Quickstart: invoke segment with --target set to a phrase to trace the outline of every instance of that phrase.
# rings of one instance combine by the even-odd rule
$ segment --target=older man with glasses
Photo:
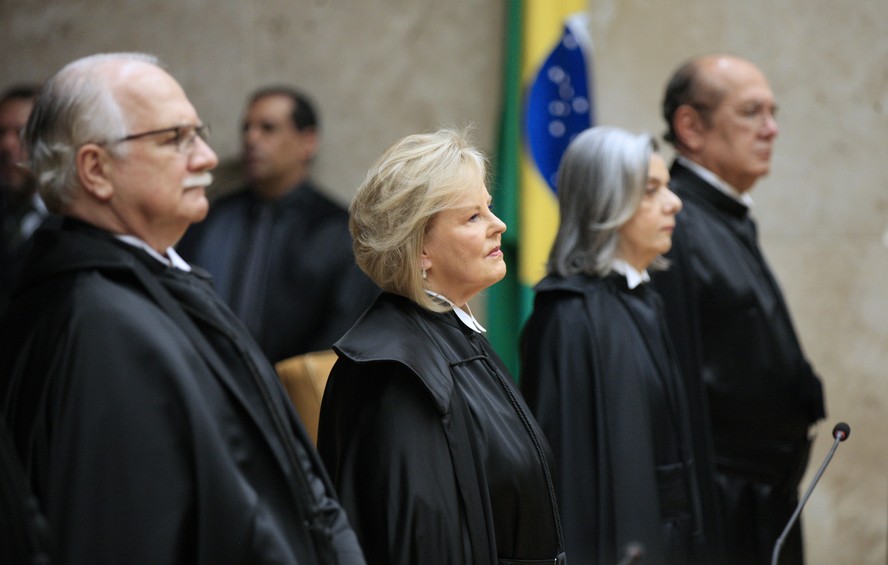
[[[205,192],[218,158],[206,142],[207,129],[177,82],[150,56],[142,54],[102,54],[71,62],[47,82],[28,122],[24,136],[41,195],[49,208],[63,217],[60,225],[36,233],[33,251],[0,330],[0,405],[33,488],[53,530],[58,563],[364,563],[363,557],[329,481],[274,372],[247,331],[213,291],[205,274],[193,269],[171,249],[191,223],[201,220],[209,210]]]
[[[798,487],[809,459],[809,427],[825,416],[821,384],[802,351],[778,283],[759,248],[755,224],[750,214],[750,189],[769,172],[774,142],[778,134],[775,97],[763,73],[753,63],[733,55],[710,55],[691,60],[676,71],[667,86],[662,109],[668,126],[666,137],[679,154],[671,169],[671,187],[685,205],[678,218],[670,254],[671,268],[653,276],[654,283],[663,296],[667,318],[695,416],[694,429],[709,431],[714,449],[714,474],[724,519],[726,557],[718,563],[745,565],[768,564],[775,542],[794,511],[798,498]],[[787,541],[781,563],[803,563],[802,530],[797,526]]]

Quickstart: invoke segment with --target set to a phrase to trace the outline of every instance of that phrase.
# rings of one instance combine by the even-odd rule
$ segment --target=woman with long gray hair
[[[690,428],[684,389],[668,336],[661,319],[659,298],[647,285],[649,269],[666,267],[662,254],[668,251],[681,201],[668,189],[669,173],[652,137],[600,126],[581,133],[567,148],[559,169],[558,188],[561,222],[549,259],[547,276],[537,285],[534,310],[522,334],[522,390],[553,449],[565,544],[572,562],[614,564],[633,552],[644,552],[644,562],[664,564],[701,562],[706,557],[697,552],[707,543],[701,491],[710,474],[697,468],[708,463],[708,457],[697,458],[695,431]]]

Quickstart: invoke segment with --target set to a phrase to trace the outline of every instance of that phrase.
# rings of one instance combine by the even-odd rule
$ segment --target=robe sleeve
[[[567,552],[572,563],[596,563],[598,558],[597,547],[601,538],[599,509],[602,503],[598,490],[600,466],[598,439],[600,433],[594,388],[596,379],[591,347],[592,335],[582,296],[577,294],[546,293],[548,297],[541,300],[538,296],[534,311],[523,331],[521,345],[521,390],[552,448],[554,459],[554,474]],[[556,294],[556,300],[547,299]]]
[[[318,448],[370,564],[449,564],[466,562],[467,537],[450,453],[442,424],[442,419],[429,394],[415,375],[402,365],[391,363],[357,364],[341,359],[332,372],[325,392],[319,425]]]

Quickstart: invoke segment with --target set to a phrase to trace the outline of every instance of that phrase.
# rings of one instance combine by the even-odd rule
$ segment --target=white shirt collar
[[[741,193],[717,175],[705,167],[678,154],[676,158],[680,163],[692,171],[720,191],[750,209],[754,206],[754,202],[750,195],[746,192]]]
[[[43,200],[39,194],[35,192],[32,196],[32,204],[33,208],[43,215],[48,215],[48,210]]]
[[[38,193],[34,193],[31,197],[31,210],[24,214],[21,220],[18,237],[22,240],[26,239],[34,233],[48,215],[48,210]]]
[[[160,254],[141,239],[135,236],[127,234],[115,234],[116,238],[132,246],[142,249],[154,258],[163,264],[169,267],[173,267],[187,272],[191,272],[191,266],[179,256],[172,247],[167,248],[166,252],[166,256]]]
[[[639,285],[650,281],[650,277],[647,270],[640,272],[623,260],[618,258],[612,262],[612,269],[626,278],[628,287],[631,289],[638,287]]]
[[[469,309],[468,312],[457,306],[444,296],[429,290],[425,289],[426,293],[439,299],[445,302],[452,307],[457,316],[462,323],[471,329],[479,333],[486,333],[486,329],[478,322]],[[466,306],[467,310],[469,308],[467,304]]]

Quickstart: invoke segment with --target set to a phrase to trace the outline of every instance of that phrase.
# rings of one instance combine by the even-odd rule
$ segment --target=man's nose
[[[218,158],[216,154],[206,141],[199,137],[195,141],[195,145],[192,152],[189,157],[189,168],[196,170],[209,170],[214,168],[218,163]]]

